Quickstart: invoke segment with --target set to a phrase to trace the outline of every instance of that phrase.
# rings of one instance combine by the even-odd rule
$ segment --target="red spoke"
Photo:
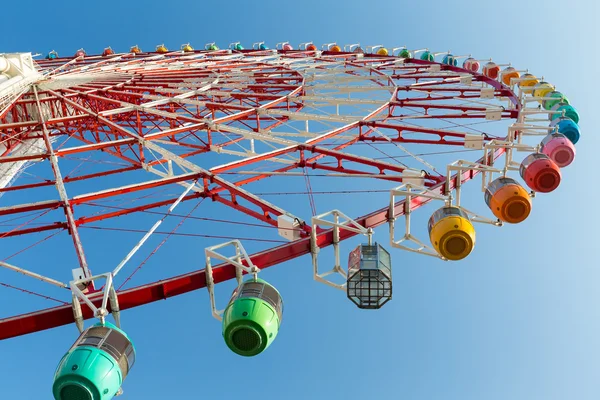
[[[84,255],[76,229],[92,230],[101,238],[123,233],[144,234],[139,218],[152,219],[154,215],[182,218],[173,229],[153,232],[164,237],[118,288],[124,288],[166,242],[183,237],[237,239],[263,246],[251,258],[262,269],[310,253],[310,218],[317,213],[315,196],[320,195],[319,207],[329,206],[325,195],[386,193],[380,186],[394,187],[403,182],[403,173],[424,169],[424,185],[436,193],[444,193],[446,182],[446,156],[473,151],[465,148],[472,134],[483,134],[484,143],[499,137],[481,126],[491,110],[500,110],[502,123],[516,118],[521,106],[511,89],[500,82],[475,73],[461,84],[468,70],[427,61],[364,54],[302,51],[250,52],[194,52],[203,56],[189,58],[180,52],[170,52],[157,59],[153,53],[114,57],[88,56],[77,59],[40,60],[38,64],[48,73],[44,81],[34,84],[39,100],[30,92],[19,97],[0,116],[0,142],[5,148],[0,156],[0,168],[28,164],[31,173],[0,189],[12,205],[0,209],[7,230],[0,233],[0,239],[54,230],[6,259],[31,249],[64,231],[72,236],[70,257],[74,247],[83,266]],[[201,270],[118,292],[122,310],[205,287],[205,273]],[[0,340],[73,322],[70,305],[0,320]],[[231,224],[231,236],[179,231],[180,227],[189,220]],[[388,207],[378,208],[366,201],[357,222],[371,229],[388,222]],[[277,240],[278,220],[283,214],[301,221],[301,238],[292,242]],[[191,210],[180,214],[161,212],[177,200],[182,186],[191,188],[180,201]],[[319,248],[333,244],[333,232],[319,229],[316,235]],[[216,283],[235,277],[232,266],[215,269]],[[303,181],[307,190],[295,190],[298,186],[277,186],[281,179]],[[307,195],[308,207],[285,200],[286,195]],[[450,188],[473,178],[476,173],[466,173],[449,181]],[[194,217],[193,212],[200,206],[217,210],[208,217]],[[44,140],[46,149],[25,151],[23,144]],[[355,184],[354,178],[378,183],[371,191]],[[413,210],[429,202],[427,198],[414,198],[410,206]],[[254,236],[250,229],[266,229],[269,237]],[[335,179],[336,187],[321,185],[327,177]],[[493,99],[480,99],[487,96],[482,88],[492,88]],[[399,202],[394,209],[401,216],[405,209]],[[7,287],[38,296],[45,296],[3,284]],[[355,233],[343,233],[339,240],[351,238]],[[419,158],[436,155],[439,162]],[[60,273],[70,274],[71,265]],[[86,307],[84,317],[91,317]]]

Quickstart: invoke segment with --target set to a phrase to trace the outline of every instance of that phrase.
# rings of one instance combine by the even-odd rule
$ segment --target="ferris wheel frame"
[[[206,196],[200,190],[193,190],[197,182],[210,180],[218,189],[246,199],[261,210],[251,210],[233,202],[226,205],[274,225],[278,223],[275,217],[286,215],[285,211],[219,178],[218,173],[285,154],[298,152],[302,161],[281,169],[286,171],[303,166],[312,159],[315,165],[320,157],[333,156],[341,163],[345,160],[377,168],[402,174],[405,169],[392,164],[351,155],[340,151],[358,139],[349,142],[335,150],[319,147],[319,143],[338,134],[357,128],[366,130],[365,137],[376,128],[398,129],[392,125],[368,120],[399,107],[411,106],[410,100],[400,101],[390,100],[365,117],[304,143],[294,143],[282,149],[233,162],[214,170],[205,170],[189,163],[191,173],[170,179],[169,183],[193,182],[180,198],[187,200]],[[80,310],[82,320],[96,317],[94,309],[103,308],[118,312],[203,288],[208,286],[205,269],[118,292],[111,292],[110,298],[101,292],[88,296],[90,304]],[[352,220],[365,229],[372,229],[404,216],[432,201],[455,190],[484,171],[480,168],[461,168],[440,180],[428,175],[427,195],[416,195],[381,208]],[[503,117],[518,119],[522,110],[522,101],[514,91],[498,80],[454,66],[426,60],[410,59],[410,63],[427,69],[433,78],[437,72],[455,72],[461,82],[470,82],[474,79],[489,87],[481,90],[481,98],[499,96],[507,99],[511,107],[500,111],[462,106],[454,108],[465,112],[463,118],[483,118],[489,120],[497,120]],[[341,230],[335,235],[335,228],[311,230],[307,224],[301,224],[301,233],[292,242],[248,256],[248,262],[263,269],[314,252],[314,246],[321,248],[356,236],[361,231]],[[74,323],[73,305],[66,305],[0,320],[0,340]],[[53,165],[57,157],[110,146],[115,143],[90,144],[67,150],[53,150],[46,123],[42,122],[43,139],[50,152],[47,156],[38,154],[13,157],[10,161],[26,161],[32,159],[47,158]],[[61,193],[60,174],[56,180],[62,200],[51,203],[25,205],[25,209],[29,211],[69,205],[69,201],[82,202],[108,195],[108,192],[90,194],[87,198],[70,199]],[[432,135],[432,140],[414,140],[413,143],[467,145],[466,140],[449,142],[444,138],[453,134],[425,128],[414,128],[419,133]],[[229,262],[213,267],[212,275],[215,284],[239,277],[235,266]],[[291,52],[302,56],[311,55],[316,57],[333,56],[338,58],[355,57],[353,53],[306,50],[307,42],[302,50]],[[195,127],[204,126],[210,129],[235,129],[220,124],[236,118],[225,117],[210,124],[188,117],[188,123]],[[498,158],[508,150],[507,146],[499,145],[490,149],[490,154],[475,162],[480,164]],[[47,92],[84,113],[91,113],[79,104],[49,88]],[[75,233],[74,242],[77,249],[76,223],[73,216],[67,215],[67,221],[46,229],[72,228]],[[255,115],[257,119],[269,108],[261,106],[251,110],[229,106],[239,114]],[[98,112],[97,119],[128,136],[132,134],[110,120],[110,114],[102,115]],[[268,105],[289,104],[289,98],[301,92],[301,86],[284,96],[275,97]],[[160,148],[154,147],[166,158],[185,164],[185,160]],[[254,50],[238,50],[243,54],[272,54],[272,51]],[[163,132],[162,136],[191,129],[189,125]],[[133,137],[121,140],[126,146],[146,138]],[[388,62],[402,64],[404,60],[395,56],[384,56]],[[43,114],[36,88],[34,87],[38,115]],[[363,57],[381,59],[382,55],[366,53]],[[249,179],[256,180],[270,175],[266,173]],[[160,202],[168,206],[178,199]],[[7,209],[0,209],[0,216],[9,213]],[[128,212],[137,212],[146,207],[138,207]],[[390,98],[396,99],[397,86]],[[152,147],[151,140],[145,140],[145,145]],[[333,167],[326,167],[330,171],[341,171]],[[276,52],[290,54],[289,49]],[[102,64],[104,57],[90,56],[97,58]],[[45,230],[33,227],[32,232]],[[80,60],[81,55],[67,64]],[[10,110],[5,108],[0,118]],[[467,110],[479,113],[467,115]],[[384,141],[391,138],[371,138]],[[85,271],[85,260],[80,263]],[[450,110],[454,106],[442,106]],[[83,274],[87,280],[93,277]],[[380,47],[372,46],[371,51]],[[129,186],[127,190],[137,189]],[[228,202],[220,197],[222,203]],[[232,53],[225,50],[223,54]]]

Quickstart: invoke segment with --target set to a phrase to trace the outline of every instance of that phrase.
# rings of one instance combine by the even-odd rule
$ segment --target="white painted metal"
[[[483,149],[484,147],[484,135],[480,134],[465,134],[465,141],[464,146],[465,148],[474,149]]]
[[[35,97],[38,117],[41,122],[43,138],[52,168],[55,180],[55,185],[60,198],[63,203],[63,207],[79,260],[80,266],[84,271],[85,276],[91,275],[88,270],[87,260],[84,253],[75,219],[70,204],[69,197],[66,191],[58,163],[58,159],[55,154],[46,124],[46,118],[42,109],[36,86],[32,87]]]
[[[44,276],[27,270],[2,261],[0,261],[0,267],[8,269],[33,278],[59,287],[65,288],[69,287],[66,284],[54,279],[50,278]]]
[[[495,88],[491,87],[487,88],[482,88],[480,92],[480,97],[483,99],[493,99],[494,97],[495,92]]]
[[[10,67],[10,65],[8,61],[5,56],[0,56],[0,73],[5,73],[9,71]]]
[[[313,278],[317,281],[340,290],[346,290],[347,268],[342,267],[341,263],[339,243],[340,239],[340,230],[346,230],[367,236],[369,243],[371,243],[373,231],[371,228],[366,228],[356,222],[338,210],[334,210],[312,217],[311,242],[311,251],[313,267]],[[323,273],[319,273],[318,260],[318,255],[320,251],[317,240],[317,232],[319,226],[333,227],[333,241],[332,245],[334,253],[334,265],[332,269]],[[344,284],[338,284],[326,277],[336,274],[344,279]],[[326,217],[332,217],[333,221],[327,220]]]
[[[269,152],[257,153],[254,146],[254,140],[274,146],[273,151],[293,145],[298,142],[292,136],[322,138],[331,134],[336,128],[326,129],[320,132],[312,125],[343,124],[346,128],[368,117],[340,113],[340,106],[370,107],[370,111],[395,98],[399,85],[388,75],[376,75],[372,69],[365,67],[349,67],[345,61],[332,60],[326,63],[313,57],[301,59],[281,59],[276,54],[268,57],[256,57],[256,61],[271,60],[303,70],[305,78],[305,90],[300,96],[289,96],[288,101],[302,101],[306,106],[301,113],[261,108],[252,109],[265,118],[271,116],[283,116],[304,121],[306,128],[303,132],[285,122],[281,125],[292,128],[286,132],[253,130],[221,124],[218,120],[211,121],[199,119],[190,126],[199,127],[209,122],[213,131],[223,134],[230,133],[240,135],[250,142],[250,150],[243,147],[241,151],[212,147],[214,151],[246,158],[267,154]],[[367,236],[370,240],[372,233],[335,209],[328,213],[313,217],[311,244],[313,260],[313,274],[315,279],[339,289],[345,289],[345,285],[336,284],[326,278],[332,274],[346,275],[340,264],[339,245],[340,230],[350,230]],[[424,171],[406,169],[402,175],[404,185],[391,191],[390,208],[390,238],[393,247],[438,257],[437,253],[410,234],[410,199],[417,197],[427,197],[450,204],[452,200],[452,193],[446,196],[432,195],[424,186]],[[120,108],[92,115],[99,116],[117,115],[135,110],[166,117],[178,116],[155,108],[173,102],[196,105],[204,103],[190,98],[200,93],[218,96],[232,96],[229,92],[215,89],[221,78],[216,75],[213,80],[202,82],[189,82],[185,88],[167,87],[162,89],[166,96],[147,96],[149,101],[140,106],[126,103]],[[91,302],[78,285],[103,277],[107,279],[102,308],[91,308],[98,318],[106,317],[107,300],[111,302],[112,314],[118,319],[118,300],[112,284],[112,279],[157,227],[161,220],[149,231],[112,273],[80,279],[75,279],[70,283],[79,292],[73,291],[73,307],[78,326],[84,322],[77,317],[80,313],[80,300],[89,306]],[[241,262],[242,258],[252,265],[240,242],[236,241],[206,249],[207,277],[213,315],[219,319],[214,300],[214,284],[210,267],[210,258],[219,259],[235,266],[239,283],[243,272],[255,273],[259,271],[255,266],[245,267]],[[169,169],[164,172],[147,166],[148,171],[164,178],[173,176],[173,163],[184,171],[209,172],[165,149],[158,140],[150,140],[156,135],[163,135],[170,130],[166,129],[143,137],[131,133],[145,149],[159,153],[158,159],[168,160]],[[75,68],[67,73],[59,73],[58,69],[45,72],[46,76],[52,76],[56,81],[50,89],[74,83],[68,79],[79,79],[79,83],[108,74],[111,67],[104,60],[97,63]],[[335,265],[331,271],[319,274],[317,257],[319,251],[315,233],[317,224],[334,227],[334,239]],[[447,173],[464,171],[468,169],[482,171],[483,183],[494,173],[505,172],[514,167],[509,151],[528,151],[529,147],[513,143],[513,138],[507,143],[493,142],[484,148],[485,154],[502,145],[507,151],[507,166],[504,171],[495,169],[490,165],[458,164],[448,166]],[[418,74],[449,75],[453,77],[431,80],[424,79],[408,88],[415,90],[420,86],[438,82],[451,82],[464,85],[472,85],[472,75],[442,71],[438,64],[422,70]],[[394,211],[395,197],[406,197],[405,210],[405,236],[397,242],[394,238]],[[283,213],[278,219],[279,233],[290,240],[298,240],[299,232],[283,228],[299,226],[303,222],[294,216],[274,206]],[[30,81],[23,81],[23,75],[18,75],[5,102],[4,94],[0,90],[0,110],[30,86]],[[219,86],[242,90],[246,88],[249,73],[242,70],[228,73],[228,84]],[[483,149],[484,136],[465,134],[465,148]],[[190,190],[199,191],[204,189],[200,184],[180,182],[187,189],[168,211],[167,215]],[[215,251],[226,245],[235,245],[237,254],[233,257],[222,256]],[[490,107],[486,112],[486,120],[500,120],[503,111],[497,107]],[[435,167],[395,142],[396,146],[429,169],[435,171]],[[165,57],[159,56],[143,59],[147,69],[152,70],[162,66],[157,62]],[[363,99],[362,95],[380,91],[389,95],[383,100]],[[534,109],[524,109],[520,115],[520,123],[524,123],[526,116],[550,112]],[[479,96],[483,99],[494,98],[495,89],[482,86]],[[186,62],[197,63],[205,68],[207,64],[202,55],[190,55]],[[473,221],[496,224],[498,222],[467,212]],[[222,51],[222,55],[213,60],[235,60],[241,56]],[[120,61],[121,74],[128,75],[128,68],[135,68],[136,64],[127,65],[131,61]],[[317,107],[322,104],[336,107],[336,113],[323,112]],[[544,128],[530,124],[522,133],[534,133]],[[363,174],[327,174],[327,176],[364,177]],[[460,182],[456,191],[456,203],[460,206]],[[350,68],[364,74],[355,76],[347,73]],[[283,230],[294,233],[290,238],[282,234]],[[257,171],[240,171],[239,174],[255,174]],[[178,69],[186,66],[174,64],[168,68]],[[42,280],[37,274],[26,273],[26,275]],[[231,183],[218,178],[225,187]],[[309,43],[303,43],[300,48],[304,50]],[[371,52],[382,46],[371,46]],[[276,44],[278,49],[288,42]],[[275,160],[289,163],[296,160]],[[367,177],[381,177],[370,173]],[[388,85],[378,86],[387,80]],[[75,60],[65,64],[72,66]],[[349,97],[355,93],[359,95],[354,98]],[[309,120],[313,131],[308,129]],[[332,216],[333,222],[325,219]],[[426,50],[416,50],[414,54]],[[4,67],[0,60],[0,70]],[[466,103],[476,103],[472,99]],[[526,122],[535,122],[532,118]],[[388,137],[379,132],[381,137]]]
[[[491,174],[505,172],[494,168],[490,165],[481,164],[464,160],[457,160],[447,166],[446,181],[446,194],[451,195],[449,188],[454,172],[459,176],[465,172],[470,171],[477,171],[482,173],[482,191],[486,190],[485,189],[486,174],[489,174],[491,179]],[[454,191],[455,191],[455,196],[456,206],[460,207],[462,179],[457,179]]]
[[[83,330],[83,319],[81,307],[81,302],[88,306],[93,313],[94,317],[99,319],[103,324],[108,314],[108,305],[110,300],[113,316],[115,320],[117,327],[120,327],[120,311],[118,305],[118,301],[116,292],[113,286],[113,276],[111,272],[71,281],[69,285],[72,293],[72,306],[76,325],[81,333]],[[102,292],[85,293],[79,288],[82,286],[87,286],[96,281],[105,279],[104,287]],[[94,301],[98,300],[102,295],[100,308],[95,306]]]
[[[300,221],[296,219],[293,219],[286,215],[281,215],[277,217],[278,229],[278,234],[282,237],[290,241],[297,240],[301,238]]]
[[[439,195],[422,186],[409,183],[406,183],[390,191],[390,200],[388,217],[390,242],[392,247],[420,254],[439,258],[444,260],[446,259],[441,256],[432,248],[416,237],[411,232],[411,213],[412,215],[411,205],[412,199],[416,197],[425,198],[442,201],[447,204],[451,201],[449,196]],[[395,224],[396,218],[395,210],[397,197],[404,197],[404,212],[405,224],[404,235],[398,240],[395,239]]]
[[[17,161],[4,163],[0,164],[0,188],[5,188],[10,186],[24,171],[34,160],[30,160],[28,161]],[[33,155],[36,154],[45,155],[45,151],[42,153],[41,151],[45,149],[44,140],[40,138],[40,139],[22,141],[22,143],[9,153],[16,157]],[[5,151],[5,146],[0,143],[0,154]],[[54,137],[50,139],[52,143],[56,140]],[[0,192],[0,198],[4,193],[5,192]]]
[[[116,276],[119,272],[124,266],[131,258],[141,247],[146,241],[156,230],[162,223],[173,211],[182,200],[192,189],[195,186],[196,182],[195,179],[169,208],[162,218],[157,221],[151,228],[134,247],[126,256],[117,266],[112,272],[112,276]]]
[[[236,269],[236,277],[238,286],[242,284],[243,278],[243,272],[251,274],[256,278],[261,269],[254,265],[243,246],[239,240],[233,240],[217,245],[209,247],[205,249],[205,271],[207,286],[209,292],[211,311],[214,318],[221,321],[224,310],[218,310],[216,306],[214,287],[213,269],[211,260],[215,259],[226,262],[220,266],[233,265]],[[236,254],[232,256],[226,256],[216,251],[233,245]],[[242,261],[245,261],[247,265],[243,265]]]

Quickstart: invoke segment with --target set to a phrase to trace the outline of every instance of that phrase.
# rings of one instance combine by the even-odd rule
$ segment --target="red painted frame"
[[[275,155],[298,151],[302,154],[300,163],[279,169],[283,171],[306,166],[342,172],[341,164],[344,160],[378,168],[382,174],[386,170],[401,172],[401,168],[390,164],[358,158],[338,151],[360,140],[379,140],[368,136],[369,132],[362,132],[362,128],[392,128],[398,130],[398,126],[365,120],[334,130],[328,136],[270,154],[243,160],[228,166],[212,170],[210,175],[198,173],[175,177],[172,182],[195,178],[214,181],[217,187],[205,193],[188,195],[184,200],[202,197],[210,197],[227,204],[228,200],[219,196],[219,192],[228,191],[237,196],[236,187],[268,176],[266,175],[252,177],[230,184],[219,184],[218,173],[270,158]],[[119,292],[120,310],[125,310],[206,287],[206,280],[204,269]],[[27,334],[68,324],[74,321],[71,306],[60,306],[0,320],[0,340]],[[305,237],[296,241],[252,255],[251,260],[263,269],[310,253],[310,239]],[[495,88],[497,93],[509,98],[515,107],[506,113],[505,117],[514,118],[520,109],[520,105],[515,94],[499,82],[475,73],[474,79],[485,82]],[[108,213],[94,217],[82,217],[76,220],[78,225],[170,204],[174,199]],[[94,96],[77,94],[64,96],[51,91],[52,97],[44,98],[44,102],[63,101],[61,106],[70,105],[75,111],[88,112],[77,101],[87,101],[98,100]],[[317,146],[317,143],[335,135],[354,128],[361,128],[361,135],[353,140],[338,146],[333,150]],[[358,223],[366,227],[376,227],[388,221],[388,206],[356,219]],[[0,215],[61,207],[61,201],[49,201],[0,210]],[[460,141],[449,143],[444,137],[459,137],[453,132],[434,131],[423,128],[405,128],[409,130],[427,134],[438,135],[439,139],[430,141],[412,140],[413,143],[453,144],[462,145]],[[110,119],[97,115],[106,125],[119,132],[124,138],[118,140],[118,146],[129,146],[130,150],[137,139],[131,137],[131,132]],[[238,111],[235,117],[224,117],[222,122],[241,117],[260,118],[252,107],[216,104],[211,112],[218,108]],[[94,150],[117,145],[114,141],[109,144],[98,142],[76,148],[58,149],[56,154],[63,155]],[[213,267],[214,282],[218,283],[235,278],[235,269],[230,265]],[[61,123],[74,123],[86,119],[84,115],[73,112],[71,116],[51,119],[46,123],[57,128]],[[386,112],[391,116],[394,106],[417,106],[413,101],[399,99],[380,108],[371,115]],[[115,96],[113,104],[130,103],[135,94],[109,89],[105,93]],[[289,98],[273,92],[264,94],[263,98],[273,100],[272,107],[285,101],[287,109],[298,109],[302,106],[290,106]],[[263,215],[248,209],[242,211],[266,222],[274,223],[268,213],[278,214],[259,202]],[[317,235],[318,247],[332,245],[333,235],[331,230],[320,230]],[[67,227],[67,222],[20,230],[17,234],[23,234]],[[291,90],[297,92],[301,90],[301,86],[287,85],[267,85],[252,85],[263,90]],[[0,124],[0,134],[5,130],[33,128],[36,124],[28,123]],[[430,189],[438,193],[444,192],[445,181],[428,176]],[[319,159],[326,156],[338,159],[338,167],[327,167],[318,163]],[[429,202],[427,198],[413,198],[409,207],[413,210]],[[452,66],[440,65],[441,70],[465,73],[469,71]],[[65,64],[64,58],[40,63],[48,67]],[[471,171],[459,175],[462,183],[473,178],[478,173]],[[414,59],[409,61],[423,68],[436,63]],[[395,214],[400,217],[404,212],[404,201],[395,205]],[[87,198],[71,199],[75,205],[94,200],[99,196]],[[73,65],[85,65],[102,57],[92,56]],[[13,112],[15,107],[25,107],[27,103],[20,99],[5,114]],[[343,230],[340,234],[341,241],[357,234]],[[249,94],[233,97],[242,101],[257,94]],[[92,318],[90,310],[83,306],[84,318]],[[347,57],[344,53],[329,54],[325,51],[324,56]],[[187,122],[202,123],[198,118],[184,118]],[[454,176],[449,188],[455,188],[458,177]],[[232,68],[226,61],[219,64],[223,69]],[[460,107],[461,110],[482,111],[476,108]],[[399,130],[397,141],[406,141]],[[297,52],[296,57],[306,56],[306,52]],[[504,151],[497,150],[494,157],[499,157]],[[361,63],[367,63],[371,57],[367,55]],[[141,118],[138,110],[136,117],[138,126]],[[29,159],[22,157],[7,160],[12,161]],[[240,209],[239,205],[229,202],[231,207]],[[167,71],[154,70],[159,76]],[[175,80],[192,75],[186,75],[176,76]],[[314,155],[306,159],[305,151]],[[91,84],[88,90],[99,90]],[[152,117],[144,116],[145,121],[151,121]],[[117,156],[125,158],[123,153],[116,152]],[[126,86],[121,82],[113,82],[117,85]],[[395,65],[394,69],[404,68]],[[131,168],[138,167],[134,162]],[[310,231],[306,226],[305,233]]]

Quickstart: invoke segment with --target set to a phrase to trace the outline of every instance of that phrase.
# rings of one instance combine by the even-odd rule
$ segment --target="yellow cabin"
[[[462,209],[452,206],[446,206],[434,212],[430,218],[428,225],[428,229],[431,243],[438,254],[449,260],[461,260],[468,256],[473,250],[475,243],[475,230],[467,215]]]
[[[193,52],[194,50],[192,46],[188,43],[181,46],[181,50],[184,52]]]

